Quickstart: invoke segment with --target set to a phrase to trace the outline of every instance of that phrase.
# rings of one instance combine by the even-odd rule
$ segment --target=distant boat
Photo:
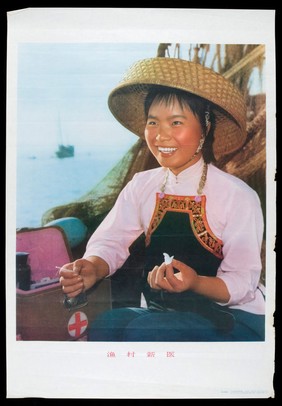
[[[74,145],[69,144],[65,133],[63,137],[63,135],[61,119],[60,114],[58,114],[58,137],[59,139],[58,144],[58,149],[56,152],[56,156],[59,158],[64,158],[73,157],[74,155]]]
[[[61,144],[60,143],[59,148],[56,152],[56,156],[59,158],[64,158],[73,157],[74,155],[74,146],[72,145],[65,145]]]

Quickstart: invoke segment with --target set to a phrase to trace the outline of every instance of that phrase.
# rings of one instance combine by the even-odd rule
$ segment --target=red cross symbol
[[[68,325],[68,331],[70,336],[75,337],[79,337],[86,329],[88,325],[88,320],[86,315],[82,312],[78,311],[73,314],[69,320]]]

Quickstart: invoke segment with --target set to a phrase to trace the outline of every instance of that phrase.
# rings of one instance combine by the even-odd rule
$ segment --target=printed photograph
[[[138,341],[142,342],[265,341],[265,298],[267,291],[265,280],[266,166],[266,128],[265,45],[259,44],[141,43],[22,43],[18,45],[17,120],[16,293],[17,340],[67,341]]]
[[[7,398],[98,399],[194,399],[275,398],[275,318],[276,142],[275,45],[274,30],[275,10],[106,8],[58,8],[15,9],[7,14],[7,117],[6,282]]]

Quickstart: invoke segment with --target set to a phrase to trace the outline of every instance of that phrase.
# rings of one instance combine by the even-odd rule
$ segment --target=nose
[[[157,135],[156,138],[159,141],[165,141],[171,139],[171,134],[169,126],[165,125],[160,125],[158,129]]]

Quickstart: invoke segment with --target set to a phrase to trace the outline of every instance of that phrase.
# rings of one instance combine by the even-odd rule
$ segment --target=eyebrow
[[[184,115],[178,114],[170,116],[169,115],[168,119],[178,118],[180,117],[186,119],[188,118]],[[149,118],[157,119],[159,117],[149,114],[148,117]]]

